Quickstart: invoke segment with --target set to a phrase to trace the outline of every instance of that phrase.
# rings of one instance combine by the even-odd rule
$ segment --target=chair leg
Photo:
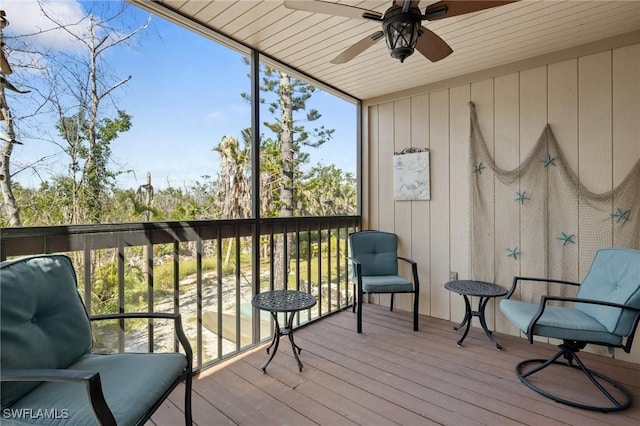
[[[413,317],[414,327],[414,331],[419,331],[419,320],[418,316],[419,302],[419,293],[415,291],[414,296]]]
[[[353,285],[353,293],[357,298],[357,291],[356,287],[357,287],[355,283]],[[356,308],[357,300],[359,300],[359,296],[358,299],[354,301],[353,306],[353,313],[357,312],[356,311]]]
[[[189,426],[193,424],[192,415],[192,401],[191,403],[192,395],[192,374],[190,371],[186,378],[185,383],[185,406],[184,410],[185,418],[185,426]]]
[[[357,319],[357,333],[362,333],[362,304],[363,292],[361,287],[359,287],[357,293],[358,293],[357,304],[357,311],[356,315]]]
[[[393,311],[394,303],[394,293],[391,293],[390,304],[390,311]]]
[[[584,347],[584,343],[566,342],[558,346],[561,349],[553,356],[548,359],[530,359],[522,361],[516,365],[515,372],[520,381],[528,387],[538,393],[556,402],[575,407],[592,411],[609,412],[622,411],[628,408],[631,403],[631,397],[627,390],[621,385],[610,378],[602,374],[589,369],[585,366],[578,356],[576,347]],[[552,365],[557,365],[572,368],[576,370],[581,371],[598,390],[610,403],[602,406],[591,405],[554,394],[543,389],[529,380],[529,377]],[[539,365],[524,372],[526,366],[532,364],[539,364]],[[557,360],[562,356],[567,361],[561,361]],[[611,390],[604,388],[606,384],[610,385]]]

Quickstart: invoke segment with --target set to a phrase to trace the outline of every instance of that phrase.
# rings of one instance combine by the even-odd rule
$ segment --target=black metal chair
[[[557,353],[548,359],[528,359],[516,364],[516,374],[521,382],[538,393],[557,402],[584,409],[604,412],[623,411],[631,405],[631,396],[623,386],[607,376],[587,368],[577,353],[590,344],[623,349],[626,353],[630,352],[634,336],[640,317],[640,250],[615,248],[598,250],[587,275],[581,284],[558,280],[536,278],[514,277],[511,291],[500,303],[501,312],[521,330],[526,334],[531,344],[535,335],[563,340]],[[578,397],[576,389],[565,395],[545,390],[545,379],[534,375],[553,365],[572,368],[585,374],[589,382],[602,394],[602,402],[587,401]],[[551,283],[579,286],[576,297],[542,295],[539,305],[511,299],[520,281]],[[566,302],[562,306],[556,302]]]
[[[185,381],[185,424],[191,425],[192,350],[183,331],[179,314],[157,313],[129,313],[97,316],[89,318],[76,288],[76,276],[71,260],[65,255],[42,255],[0,262],[0,276],[1,296],[0,300],[1,388],[1,402],[6,421],[26,420],[6,418],[13,413],[17,416],[26,413],[42,413],[41,421],[51,424],[143,425],[181,381]],[[117,319],[121,318],[155,318],[174,321],[176,336],[185,352],[96,354],[91,352],[93,341],[90,320]]]
[[[353,309],[357,314],[357,332],[362,333],[362,302],[364,293],[391,294],[390,310],[392,311],[394,306],[394,295],[398,293],[413,293],[413,313],[414,331],[418,331],[419,281],[416,262],[405,257],[398,256],[398,238],[396,234],[380,231],[367,230],[349,234],[349,245],[351,254],[348,258],[352,263],[352,276],[356,298]],[[399,275],[398,268],[398,259],[411,264],[413,280],[408,280]]]

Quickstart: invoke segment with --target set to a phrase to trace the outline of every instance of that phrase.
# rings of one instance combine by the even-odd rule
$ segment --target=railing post
[[[202,286],[202,267],[203,253],[202,239],[200,233],[197,231],[196,250],[196,326],[197,358],[198,360],[197,365],[202,366],[203,354],[202,323],[202,309],[203,305]],[[220,342],[221,337],[217,338]]]
[[[125,282],[124,278],[125,274],[124,269],[124,257],[125,259],[124,248],[122,238],[118,237],[117,260],[117,272],[118,294],[118,313],[125,313]],[[125,348],[125,337],[124,333],[125,329],[125,319],[119,319],[118,336],[118,342],[119,352],[124,352]]]
[[[173,242],[173,259],[172,257],[173,265],[173,313],[180,313],[180,298],[179,291],[180,293],[179,284],[180,279],[179,270],[179,242],[176,238]],[[177,337],[174,341],[174,351],[179,351],[179,343]]]
[[[237,227],[234,239],[235,245],[235,268],[234,272],[235,278],[235,321],[236,351],[240,351],[242,338],[241,319],[242,310],[241,309],[241,259],[240,261],[241,251],[240,249],[241,241],[238,228]]]
[[[260,190],[261,185],[260,178],[260,132],[256,130],[261,128],[260,117],[260,54],[255,50],[251,50],[251,123],[253,131],[251,135],[252,153],[251,157],[252,165],[252,217],[253,221],[252,238],[252,294],[255,295],[260,291],[260,241],[261,237]],[[257,308],[252,308],[253,344],[257,344],[261,339],[260,332],[260,312]]]
[[[148,312],[154,312],[154,265],[153,261],[154,257],[153,251],[152,234],[148,229],[146,232],[147,237],[147,241],[143,251],[144,273],[147,284],[147,306]],[[149,340],[148,341],[148,352],[154,352],[154,324],[153,319],[148,319],[147,327]]]
[[[93,288],[92,284],[91,267],[91,248],[90,248],[87,236],[83,238],[84,242],[83,259],[83,273],[84,295],[84,301],[85,307],[89,316],[93,315],[92,314],[92,292]]]

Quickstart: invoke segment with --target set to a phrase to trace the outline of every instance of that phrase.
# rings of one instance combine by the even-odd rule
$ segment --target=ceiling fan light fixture
[[[402,63],[405,59],[413,54],[419,35],[421,20],[421,16],[418,8],[416,13],[411,10],[407,12],[403,12],[401,7],[396,6],[385,13],[385,19],[383,23],[383,30],[388,48],[392,57],[399,59]]]

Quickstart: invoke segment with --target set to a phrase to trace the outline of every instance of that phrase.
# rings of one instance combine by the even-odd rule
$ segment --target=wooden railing
[[[21,256],[48,253],[66,253],[75,261],[80,293],[90,314],[142,311],[151,312],[180,312],[183,317],[183,324],[194,350],[194,367],[196,371],[253,347],[271,335],[273,326],[268,313],[255,311],[249,303],[256,292],[272,289],[300,289],[316,295],[318,302],[314,308],[298,313],[297,326],[343,309],[352,303],[351,289],[347,277],[347,235],[361,228],[360,216],[320,217],[138,223],[16,228],[3,228],[0,232],[0,260]],[[177,349],[173,331],[168,325],[155,322],[126,324],[119,322],[95,330],[97,350],[108,351],[140,350],[158,351],[169,347]],[[282,261],[284,252],[288,253],[288,262]]]

